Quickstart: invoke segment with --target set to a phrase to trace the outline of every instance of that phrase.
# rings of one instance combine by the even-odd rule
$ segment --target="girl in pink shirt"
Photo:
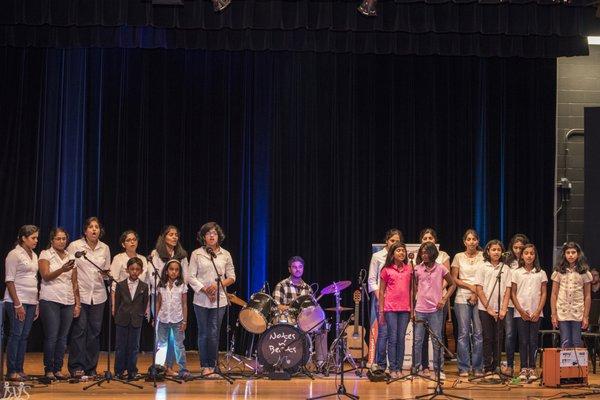
[[[385,265],[380,274],[379,297],[379,324],[386,324],[388,332],[387,352],[390,365],[390,374],[393,379],[401,375],[405,349],[405,336],[411,312],[411,291],[412,269],[406,262],[406,247],[403,243],[397,242],[391,246],[388,252]],[[380,368],[385,369],[385,359],[378,360]]]

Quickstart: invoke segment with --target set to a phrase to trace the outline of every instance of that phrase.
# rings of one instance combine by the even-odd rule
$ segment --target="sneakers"
[[[475,371],[474,375],[476,378],[480,378],[485,376],[484,372],[482,371]]]
[[[520,372],[519,379],[522,381],[526,381],[528,378],[528,369],[526,368],[522,368]]]
[[[532,381],[538,379],[535,369],[534,368],[529,370],[529,375],[528,377],[530,381]]]
[[[464,377],[468,378],[469,377],[469,373],[466,371],[459,371],[459,377]]]

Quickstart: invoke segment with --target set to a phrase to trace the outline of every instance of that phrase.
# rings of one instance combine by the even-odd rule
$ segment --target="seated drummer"
[[[301,279],[304,271],[304,261],[302,257],[298,256],[293,256],[288,261],[288,269],[291,276],[279,282],[275,287],[273,293],[273,297],[280,311],[286,311],[294,300],[298,297],[304,295],[312,295],[313,291],[311,287]],[[325,361],[327,356],[327,331],[319,331],[314,337],[317,370],[321,368]]]

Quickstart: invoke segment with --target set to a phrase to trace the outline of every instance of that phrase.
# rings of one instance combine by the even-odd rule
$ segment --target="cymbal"
[[[342,312],[345,311],[349,311],[353,310],[353,308],[341,306],[338,308],[335,307],[325,308],[326,311],[338,311]]]
[[[247,303],[235,295],[236,294],[229,293],[228,292],[227,296],[229,300],[232,304],[234,304],[238,305],[242,307],[246,307],[247,305]]]
[[[336,292],[339,292],[345,289],[351,285],[351,281],[347,280],[345,281],[341,281],[332,283],[332,284],[327,286],[321,290],[321,295],[328,294],[332,294]]]

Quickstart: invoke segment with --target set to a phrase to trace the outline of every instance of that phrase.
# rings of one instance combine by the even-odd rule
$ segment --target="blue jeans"
[[[443,308],[432,313],[426,313],[416,312],[416,319],[427,322],[432,332],[442,341],[443,312]],[[422,354],[422,350],[426,329],[423,323],[414,323],[414,343],[413,366],[417,371],[421,366]],[[441,347],[437,341],[433,340],[433,345],[434,355],[433,360],[434,370],[443,370],[444,358],[441,352]]]
[[[175,323],[167,323],[159,322],[157,332],[157,343],[156,364],[163,364],[168,354],[168,350],[170,342],[170,338],[174,338],[173,352],[181,371],[186,371],[186,354],[184,345],[185,333],[180,330],[183,322]]]
[[[376,350],[375,361],[381,368],[386,369],[387,367],[387,356],[386,349],[387,351],[388,329],[387,324],[383,325],[378,324],[378,330],[376,344]],[[375,315],[375,320],[377,320],[378,311],[379,311],[378,301],[373,292],[370,293],[372,294],[371,301],[371,315]]]
[[[459,373],[464,372],[468,372],[472,369],[480,373],[483,369],[483,340],[481,324],[477,306],[473,306],[466,304],[455,304],[454,307],[458,325],[458,339],[457,343],[458,357],[458,369]],[[471,335],[472,337],[472,346],[471,343]]]
[[[36,305],[22,304],[25,311],[25,318],[23,322],[17,318],[13,303],[6,301],[6,308],[7,313],[10,323],[10,330],[6,349],[7,359],[7,374],[23,372],[24,357],[27,346],[27,340],[35,317]]]
[[[521,368],[535,368],[535,360],[537,351],[539,327],[540,325],[540,319],[536,322],[526,321],[521,318],[514,318],[518,329],[519,339],[520,364]]]
[[[127,326],[116,325],[115,367],[115,373],[120,376],[126,369],[130,378],[138,373],[137,364],[137,358],[139,350],[141,327],[133,327],[131,324]]]
[[[582,321],[559,321],[559,329],[561,340],[561,348],[572,348],[576,347],[579,348],[583,347],[582,337],[581,333],[581,329]]]
[[[508,367],[513,368],[514,366],[514,357],[515,353],[516,341],[517,325],[514,319],[514,307],[509,307],[506,315],[504,319],[505,339],[505,349],[507,357],[507,363]]]
[[[40,300],[40,317],[43,325],[44,335],[45,336],[43,345],[44,353],[44,362],[45,372],[57,372],[61,371],[67,344],[67,339],[73,318],[73,313],[74,305],[67,305],[52,301]]]
[[[405,351],[405,340],[406,332],[410,316],[410,312],[385,312],[384,314],[387,327],[388,335],[387,349],[390,365],[390,371],[398,371],[402,369]]]
[[[198,349],[200,357],[201,366],[205,368],[213,368],[217,365],[218,359],[218,349],[220,333],[220,328],[226,307],[214,308],[207,308],[194,305],[194,309],[196,317],[198,330]]]
[[[163,364],[168,368],[172,368],[174,364],[175,360],[175,337],[170,333],[168,340],[168,345],[166,351],[166,360]],[[151,305],[150,303],[150,308],[151,312],[154,312],[155,302],[155,298],[153,294],[151,294],[150,299]],[[154,329],[156,338],[158,334],[158,326],[156,323]],[[153,318],[156,320],[158,318]]]
[[[79,317],[74,319],[73,323],[69,348],[68,368],[71,374],[77,371],[81,370],[87,375],[95,374],[98,361],[100,346],[99,336],[101,331],[103,318],[104,309],[106,302],[94,305],[82,304]]]

